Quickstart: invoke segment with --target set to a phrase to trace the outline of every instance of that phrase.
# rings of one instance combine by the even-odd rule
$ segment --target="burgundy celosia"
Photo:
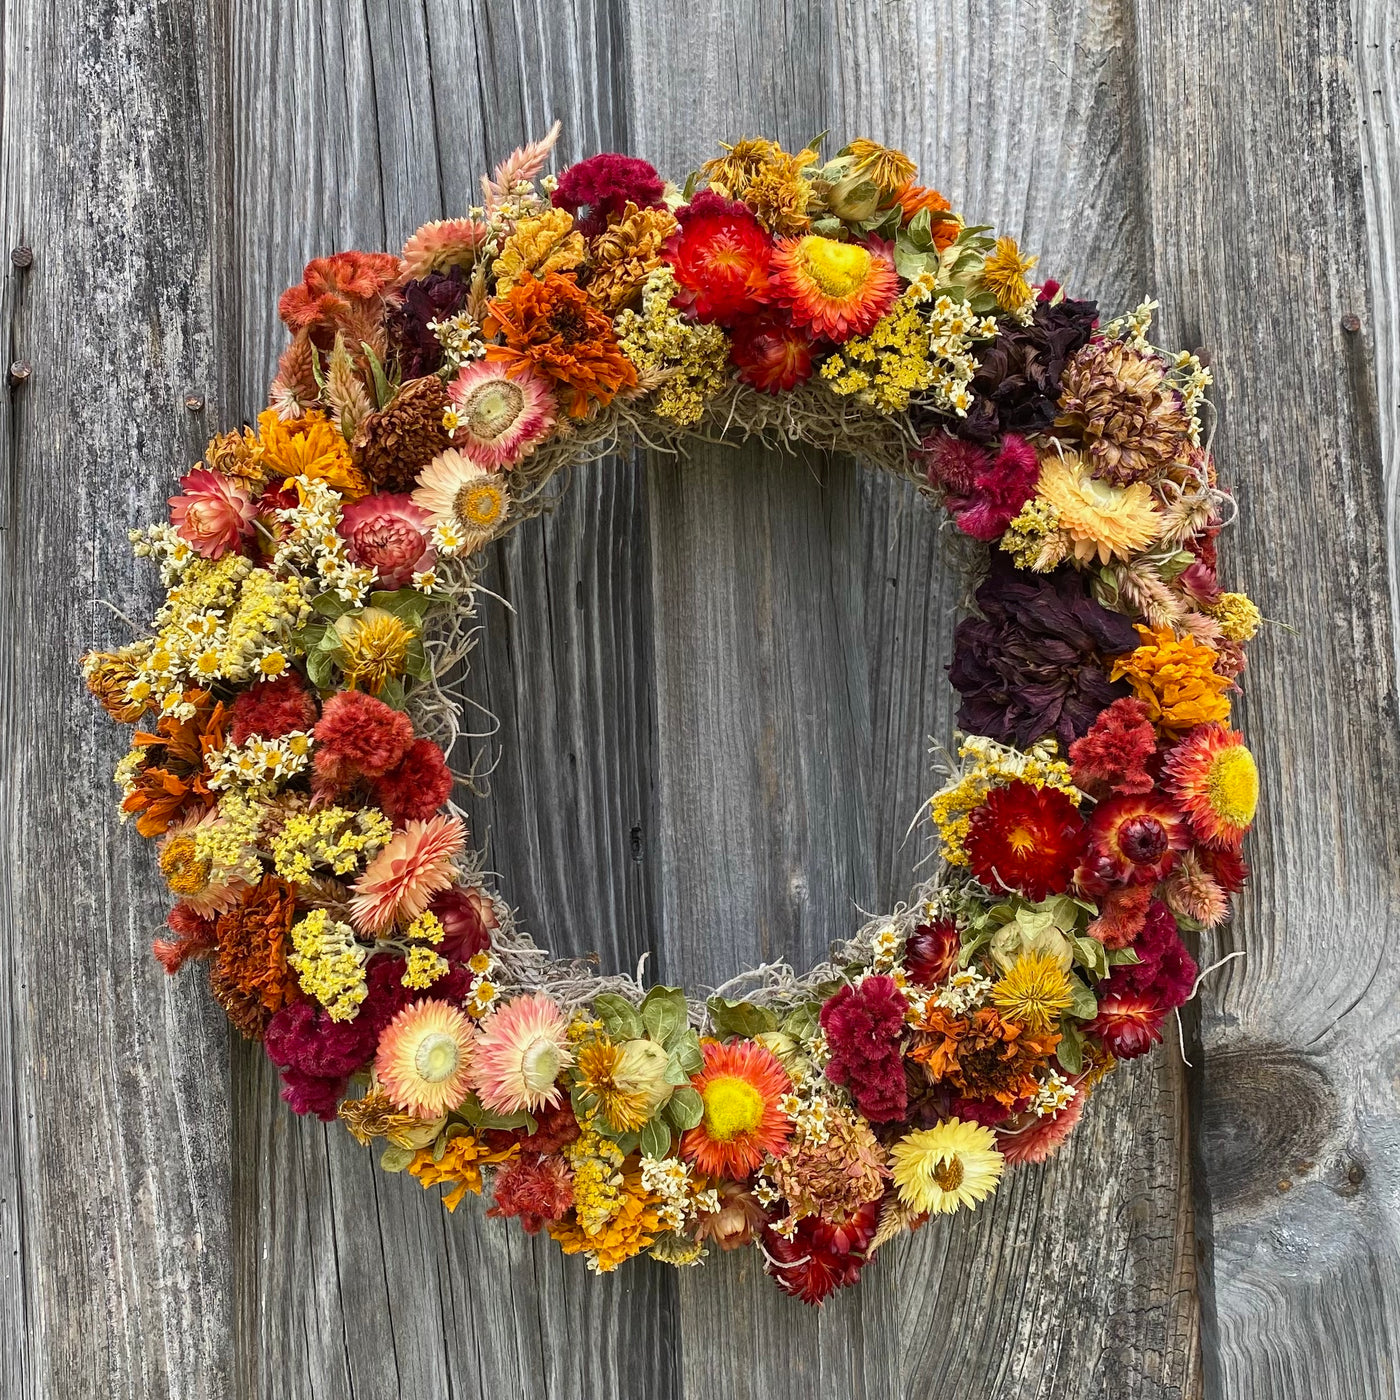
[[[892,978],[885,976],[867,977],[859,986],[843,985],[824,1005],[819,1017],[832,1055],[825,1072],[832,1082],[846,1087],[861,1113],[873,1123],[900,1119],[907,1110],[907,1093],[901,1048],[907,1002]]]
[[[1103,997],[1126,993],[1141,994],[1166,1011],[1183,1004],[1189,995],[1197,973],[1196,963],[1182,942],[1175,917],[1164,903],[1154,900],[1148,909],[1144,924],[1132,946],[1140,961],[1135,964],[1124,964],[1113,967],[1108,977],[1099,983],[1099,990]]]
[[[372,780],[371,786],[374,802],[397,827],[414,820],[427,820],[443,806],[452,791],[453,778],[443,753],[438,745],[425,737],[414,740],[398,764],[388,772]]]
[[[408,717],[375,698],[359,691],[342,691],[329,698],[314,731],[316,772],[319,778],[332,787],[343,786],[363,777],[373,778],[382,776],[400,763],[414,741],[413,726]]]
[[[802,1218],[790,1240],[769,1227],[764,1230],[763,1243],[768,1262],[765,1267],[783,1291],[813,1306],[821,1303],[834,1290],[855,1285],[866,1262],[879,1224],[880,1201],[868,1202],[844,1224],[837,1224],[814,1215]]]
[[[241,692],[232,703],[230,737],[234,744],[241,745],[254,736],[273,740],[291,732],[310,730],[317,722],[317,704],[297,672],[289,672],[281,677],[256,684]]]
[[[609,223],[621,217],[629,201],[640,209],[659,206],[664,190],[664,183],[655,168],[646,160],[617,153],[600,153],[570,166],[561,173],[550,199],[555,206],[569,211],[586,237],[595,237],[604,232]]]
[[[1145,794],[1153,790],[1154,779],[1150,769],[1157,750],[1157,737],[1145,707],[1136,697],[1124,697],[1115,701],[1099,714],[1085,735],[1070,745],[1069,753],[1075,784],[1095,797],[1103,797],[1109,793]]]
[[[572,1176],[564,1160],[556,1155],[535,1159],[517,1159],[502,1167],[496,1175],[494,1190],[495,1203],[486,1213],[493,1217],[517,1217],[526,1233],[535,1234],[548,1222],[559,1220],[573,1205]]]
[[[403,383],[438,371],[442,363],[444,351],[436,332],[429,328],[432,322],[447,322],[465,307],[470,290],[463,268],[454,267],[445,272],[433,271],[423,278],[408,282],[402,287],[402,304],[389,315],[386,325],[392,343],[398,351]]]
[[[931,483],[942,487],[945,493],[944,502],[959,529],[982,543],[997,540],[1034,494],[1040,468],[1035,449],[1023,439],[1008,433],[995,457],[989,452],[946,436],[939,438],[930,454],[928,472]]]

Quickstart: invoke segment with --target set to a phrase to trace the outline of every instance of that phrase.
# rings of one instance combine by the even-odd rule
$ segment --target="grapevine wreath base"
[[[177,900],[154,952],[170,973],[198,959],[234,1025],[266,1048],[294,1111],[339,1121],[454,1209],[469,1191],[605,1272],[641,1252],[676,1266],[752,1244],[781,1289],[812,1304],[856,1281],[880,1245],[936,1214],[977,1206],[1012,1164],[1040,1163],[1064,1142],[1103,1076],[1154,1044],[1198,977],[1180,933],[1219,925],[1248,874],[1240,849],[1257,804],[1257,770],[1229,716],[1258,610],[1217,583],[1216,537],[1230,513],[1200,428],[1208,371],[1149,343],[1152,304],[1103,325],[1094,304],[1027,280],[1036,260],[954,214],[903,153],[859,139],[832,157],[743,139],[675,188],[643,160],[605,153],[540,179],[559,128],[499,165],[470,215],[421,227],[399,255],[350,252],[312,261],[278,306],[291,337],[257,426],[217,436],[171,500],[170,522],[132,533],[137,552],[158,562],[167,595],[148,637],[83,659],[88,687],[135,735],[116,773],[123,814],[157,845],[160,872]],[[806,975],[767,965],[701,1001],[541,951],[490,886],[451,796],[461,701],[445,682],[470,653],[486,545],[547,505],[560,470],[638,447],[679,451],[691,437],[842,450],[916,485],[976,547],[975,611],[957,625],[951,675],[965,739],[926,811],[938,872],[889,917],[871,920]]]

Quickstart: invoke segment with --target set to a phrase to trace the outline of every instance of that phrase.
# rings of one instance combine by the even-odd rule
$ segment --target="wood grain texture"
[[[1385,1400],[1397,1394],[1396,1339],[1400,1332],[1400,1156],[1395,1083],[1400,1064],[1400,979],[1389,936],[1400,918],[1400,816],[1391,795],[1397,762],[1393,622],[1387,572],[1381,423],[1392,425],[1396,396],[1390,269],[1368,289],[1368,273],[1394,239],[1393,227],[1367,227],[1366,167],[1373,211],[1394,219],[1376,180],[1395,165],[1393,138],[1376,127],[1378,68],[1366,7],[1143,3],[1138,14],[1154,292],[1161,293],[1172,338],[1211,348],[1222,407],[1220,453],[1242,506],[1226,578],[1245,587],[1273,620],[1252,649],[1240,717],[1259,752],[1266,803],[1251,842],[1255,875],[1234,928],[1206,942],[1206,959],[1238,947],[1248,953],[1211,982],[1203,1007],[1204,1060],[1198,1082],[1200,1175],[1214,1242],[1206,1353],[1213,1396]],[[1378,313],[1384,350],[1376,360]]]
[[[210,38],[202,13],[185,4],[61,3],[27,0],[4,9],[3,211],[7,362],[21,358],[33,367],[22,388],[5,390],[0,450],[0,688],[4,808],[0,906],[0,1390],[15,1396],[226,1396],[232,1347],[227,1025],[200,987],[168,981],[149,951],[165,912],[150,847],[116,822],[110,773],[126,738],[90,705],[75,664],[79,647],[128,640],[127,626],[94,600],[109,598],[141,617],[155,604],[156,579],[130,552],[125,529],[160,512],[171,472],[200,455],[204,424],[182,401],[210,381],[214,361],[205,147]],[[32,269],[20,277],[8,255],[21,242],[35,249]]]

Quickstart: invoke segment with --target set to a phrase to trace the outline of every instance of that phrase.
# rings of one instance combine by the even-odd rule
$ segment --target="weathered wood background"
[[[1400,409],[1399,18],[1379,0],[326,0],[3,0],[3,248],[32,247],[32,268],[4,264],[5,358],[33,367],[0,398],[0,744],[0,1393],[7,1397],[827,1397],[1395,1400],[1400,1342],[1400,887],[1393,603]],[[103,598],[146,612],[156,580],[128,556],[126,529],[150,519],[209,434],[258,410],[280,341],[274,299],[309,257],[347,246],[394,249],[419,222],[466,209],[480,169],[561,116],[564,157],[621,148],[681,175],[727,136],[867,135],[904,146],[962,211],[1019,235],[1049,273],[1114,310],[1159,295],[1170,340],[1211,350],[1222,407],[1219,456],[1242,505],[1224,571],[1278,621],[1253,648],[1242,718],[1263,764],[1269,804],[1251,844],[1257,875],[1234,927],[1206,941],[1203,960],[1247,950],[1208,984],[1187,1038],[1116,1076],[1063,1156],[1013,1176],[989,1208],[929,1227],[817,1313],[780,1298],[745,1255],[678,1275],[642,1264],[603,1281],[477,1209],[451,1218],[409,1178],[384,1178],[345,1133],[291,1117],[260,1054],[235,1044],[196,976],[168,981],[147,951],[163,910],[150,852],[114,819],[109,774],[123,737],[81,691],[76,652],[125,635]],[[916,847],[899,839],[929,783],[924,742],[952,730],[944,667],[958,596],[938,527],[909,497],[843,463],[714,451],[675,461],[616,462],[579,479],[561,507],[501,548],[490,583],[515,609],[491,611],[472,685],[501,721],[492,797],[475,812],[508,896],[557,948],[711,984],[764,957],[817,958],[863,908],[886,907],[909,887]]]

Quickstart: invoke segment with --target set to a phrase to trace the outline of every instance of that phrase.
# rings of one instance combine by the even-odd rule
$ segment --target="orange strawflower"
[[[791,1123],[779,1102],[791,1089],[791,1082],[779,1059],[769,1050],[755,1041],[746,1040],[727,1045],[709,1041],[702,1046],[704,1066],[690,1081],[705,1104],[701,1122],[683,1135],[680,1155],[693,1162],[703,1175],[743,1180],[762,1163],[764,1156],[781,1154],[790,1136]]]
[[[184,692],[183,700],[195,706],[195,715],[186,721],[167,714],[159,719],[155,732],[138,731],[133,737],[133,747],[145,749],[145,763],[132,779],[131,790],[122,803],[122,811],[139,813],[136,823],[139,834],[149,838],[163,834],[172,823],[184,816],[206,810],[216,803],[218,794],[209,787],[210,774],[203,763],[206,755],[222,747],[224,740],[225,708],[222,702],[215,702],[208,692],[192,690]]]
[[[992,1007],[981,1007],[964,1018],[932,1003],[916,1025],[919,1034],[909,1056],[927,1066],[933,1081],[946,1084],[968,1099],[993,1099],[1007,1107],[1037,1092],[1039,1082],[1034,1072],[1053,1055],[1060,1038],[1057,1033],[1032,1034],[1023,1024],[1006,1020]]]
[[[563,1220],[549,1223],[546,1229],[565,1254],[588,1254],[590,1266],[600,1273],[610,1272],[623,1262],[649,1247],[663,1231],[657,1209],[657,1199],[643,1187],[639,1169],[622,1173],[623,1202],[617,1212],[593,1235],[588,1234],[572,1213]]]
[[[211,990],[241,1034],[250,1039],[260,1039],[271,1015],[299,997],[297,975],[289,968],[285,954],[296,913],[295,887],[274,875],[266,875],[258,885],[249,889],[235,906],[219,916],[216,925],[217,952],[210,976]]]
[[[1217,849],[1238,851],[1255,817],[1259,792],[1258,766],[1240,734],[1219,723],[1194,730],[1168,754],[1164,767],[1164,785],[1184,811],[1198,840]]]
[[[540,278],[528,274],[503,296],[490,301],[484,329],[486,336],[500,336],[505,343],[488,347],[488,358],[508,366],[532,369],[555,385],[570,417],[585,417],[592,403],[604,408],[620,390],[637,386],[636,369],[619,348],[610,319],[595,307],[574,280],[555,272]]]
[[[769,266],[777,301],[789,308],[795,325],[809,327],[811,334],[841,342],[853,335],[866,335],[893,304],[899,292],[899,280],[890,255],[880,244],[872,248],[815,235],[779,240]]]
[[[453,1213],[467,1193],[480,1194],[483,1186],[482,1166],[510,1161],[519,1154],[520,1146],[514,1143],[502,1150],[494,1150],[467,1132],[448,1138],[442,1157],[434,1161],[434,1149],[430,1146],[417,1151],[406,1170],[426,1189],[438,1184],[450,1184],[453,1188],[442,1196],[442,1204]]]
[[[1179,639],[1170,627],[1155,629],[1139,624],[1135,627],[1142,641],[1136,650],[1115,660],[1111,680],[1127,679],[1148,711],[1148,717],[1165,737],[1178,737],[1198,725],[1226,721],[1230,714],[1230,700],[1225,693],[1233,682],[1215,669],[1218,654],[1189,635]]]

